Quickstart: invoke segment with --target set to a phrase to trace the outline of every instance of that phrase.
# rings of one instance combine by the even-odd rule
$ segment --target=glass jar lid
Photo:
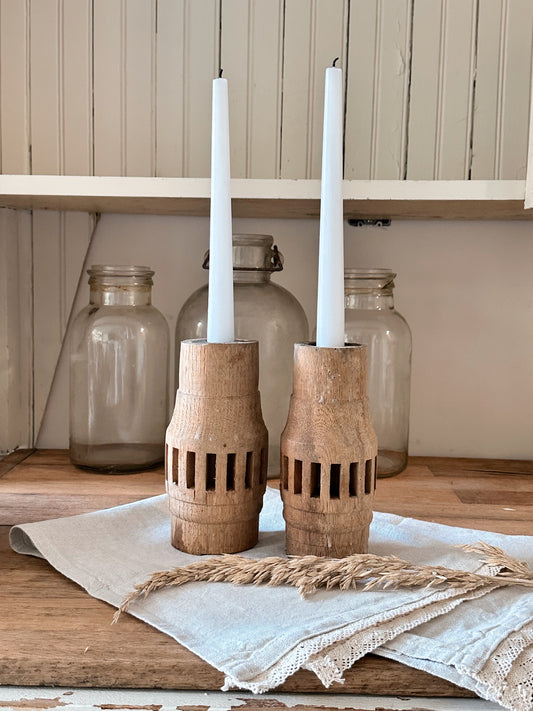
[[[233,246],[233,269],[236,271],[243,270],[252,271],[266,271],[271,272],[283,270],[283,256],[279,251],[276,245],[273,244],[273,238],[271,235],[255,234],[233,234],[232,238]],[[203,269],[209,269],[209,250],[204,254]]]
[[[394,286],[394,279],[397,275],[389,268],[345,268],[344,273],[344,278],[345,286],[353,289],[369,291],[380,289],[392,289]]]

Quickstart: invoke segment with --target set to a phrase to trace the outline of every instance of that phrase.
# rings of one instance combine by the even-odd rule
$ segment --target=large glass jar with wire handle
[[[308,323],[304,310],[294,295],[271,280],[272,274],[283,270],[283,257],[270,235],[246,234],[234,234],[233,239],[233,262],[235,335],[237,339],[255,340],[259,341],[259,362],[260,366],[259,385],[263,417],[269,433],[269,477],[279,476],[280,467],[280,437],[286,421],[292,387],[293,357],[294,343],[308,340]],[[178,383],[180,343],[185,339],[206,337],[207,323],[208,288],[206,284],[194,292],[183,305],[178,315],[175,338],[176,344],[175,387]],[[203,265],[205,269],[209,269],[209,252],[206,252]]]

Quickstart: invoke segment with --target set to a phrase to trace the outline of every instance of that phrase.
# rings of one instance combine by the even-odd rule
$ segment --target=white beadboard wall
[[[397,221],[387,228],[345,227],[346,266],[389,266],[397,271],[396,304],[409,322],[413,335],[411,427],[410,450],[412,454],[533,459],[531,427],[533,420],[533,302],[530,273],[533,262],[533,224],[526,222]],[[154,302],[168,320],[172,334],[180,307],[193,290],[207,281],[201,263],[208,244],[209,226],[207,218],[104,215],[96,228],[87,263],[147,263],[155,268]],[[301,301],[312,325],[315,317],[318,241],[318,222],[310,220],[263,220],[235,219],[234,231],[271,233],[284,254],[286,269],[273,279],[291,290]],[[68,358],[64,348],[37,445],[44,447],[64,447],[68,445]],[[87,303],[88,289],[85,275],[75,302],[76,311]]]
[[[533,23],[532,0],[75,0],[0,0],[0,173],[35,174],[209,177],[211,82],[221,64],[229,81],[232,176],[250,178],[316,178],[320,176],[324,68],[338,55],[345,77],[345,177],[349,179],[524,179],[526,173]],[[412,427],[412,453],[533,457],[527,425],[532,421],[531,342],[531,298],[527,290],[532,238],[527,223],[394,223],[388,231],[347,229],[347,255],[352,264],[390,264],[401,274],[398,296],[415,333]],[[78,283],[77,309],[87,296],[83,264],[99,261],[150,261],[158,271],[157,297],[171,323],[184,297],[204,278],[198,266],[208,237],[206,219],[103,216],[88,255],[95,218],[85,214],[36,211],[14,218],[10,211],[0,211],[6,231],[2,246],[11,261],[18,260],[22,293],[6,285],[6,303],[20,303],[21,313],[31,312],[31,325],[24,329],[23,372],[28,371],[28,344],[33,344],[33,378],[23,377],[25,437],[18,444],[29,444],[34,429],[42,446],[66,446],[66,397],[63,341]],[[239,221],[234,229],[272,232],[286,253],[289,268],[280,278],[301,297],[312,321],[314,314],[317,221]],[[435,294],[430,315],[420,294],[424,286]],[[13,314],[0,307],[0,316],[13,332]],[[470,310],[463,307],[469,288],[473,299]],[[31,404],[34,420],[26,422]]]
[[[265,178],[316,178],[320,176],[324,71],[338,55],[345,76],[345,177],[357,179],[524,179],[526,167],[533,22],[533,3],[527,0],[79,0],[0,0],[0,173],[209,177],[211,82],[221,64],[229,81],[232,165],[234,177]]]

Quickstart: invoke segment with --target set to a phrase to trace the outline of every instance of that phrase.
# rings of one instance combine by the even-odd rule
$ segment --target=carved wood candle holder
[[[166,434],[165,462],[166,482],[172,521],[171,543],[178,549],[195,555],[208,554],[235,553],[255,546],[258,538],[258,521],[266,485],[268,446],[268,434],[262,418],[258,385],[258,342],[208,343],[204,340],[186,340],[181,343],[179,381],[174,412]]]
[[[357,553],[366,553],[376,479],[377,439],[370,420],[367,387],[366,345],[353,345],[337,348],[319,348],[312,344],[295,344],[295,351],[293,392],[286,426],[281,436],[281,488],[286,526],[286,546],[288,555],[314,555],[338,558]]]

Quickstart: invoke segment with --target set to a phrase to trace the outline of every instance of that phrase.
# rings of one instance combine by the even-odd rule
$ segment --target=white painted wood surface
[[[527,0],[500,0],[496,2],[479,4],[475,101],[472,154],[472,178],[517,179],[525,177],[526,170],[531,63],[531,50],[527,38],[531,36],[533,24],[533,5]]]
[[[411,711],[422,708],[428,711],[501,711],[501,707],[496,704],[479,699],[460,699],[446,698],[369,696],[325,693],[315,694],[287,694],[271,692],[258,697],[246,692],[230,692],[162,691],[156,690],[76,689],[33,687],[9,687],[0,687],[0,705],[8,711],[17,708],[62,709],[67,707],[69,711],[92,711],[103,708],[124,709],[157,709],[161,711],[174,711],[181,708],[199,708],[224,710],[271,707],[281,711],[295,707],[301,710],[306,708],[359,709],[363,711],[376,711],[384,708],[396,711]]]
[[[211,84],[221,62],[230,86],[230,111],[233,176],[247,178],[316,178],[320,175],[324,71],[338,55],[346,81],[345,174],[349,179],[524,179],[526,170],[533,20],[533,4],[528,0],[396,0],[129,0],[0,0],[0,135],[3,173],[200,177],[209,176]]]
[[[412,9],[413,3],[409,0],[388,3],[381,0],[351,0],[350,11],[346,112],[345,149],[345,177],[351,179],[404,179],[407,156],[407,121],[409,106],[409,93]]]
[[[142,214],[209,215],[210,180],[201,178],[143,178],[139,177],[0,175],[0,206],[15,208],[115,212]],[[491,180],[453,181],[345,180],[343,187],[345,217],[404,218],[487,219],[533,219],[533,213],[524,210],[525,180],[495,181]],[[260,179],[234,179],[230,182],[234,217],[261,217],[302,218],[317,217],[319,213],[320,180]]]
[[[124,0],[94,0],[93,25],[94,47],[98,48],[93,57],[93,105],[94,137],[93,156],[94,174],[99,175],[126,175],[126,161],[124,141],[125,106],[124,93],[126,79],[124,75]]]
[[[222,5],[221,28],[221,67],[229,81],[231,172],[235,178],[278,178],[280,170],[280,158],[284,4],[283,0],[225,0]]]
[[[281,178],[319,178],[321,173],[322,134],[325,70],[339,56],[338,65],[343,68],[346,78],[346,52],[348,37],[348,0],[287,0],[285,10],[284,60],[283,65],[283,97],[281,159]]]
[[[407,179],[468,179],[470,164],[470,143],[473,108],[476,14],[477,3],[472,0],[429,0],[414,4],[411,79],[408,137],[408,156]]]
[[[30,154],[29,93],[30,80],[29,73],[30,42],[29,37],[29,0],[1,0],[0,5],[0,124],[1,146],[1,168],[3,173],[30,173]]]
[[[32,412],[33,388],[32,361],[33,344],[32,323],[32,268],[31,215],[27,212],[0,209],[0,455],[19,447],[31,446],[33,439],[33,416]]]

